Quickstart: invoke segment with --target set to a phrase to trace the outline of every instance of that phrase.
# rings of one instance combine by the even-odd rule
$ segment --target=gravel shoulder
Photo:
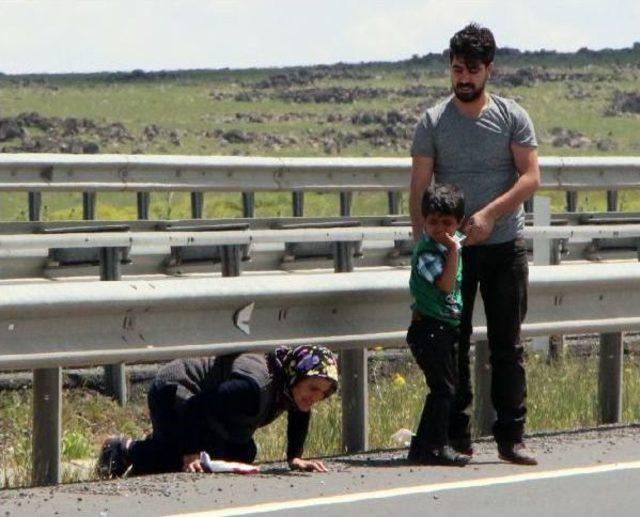
[[[209,510],[269,502],[353,493],[416,485],[483,478],[573,467],[580,467],[640,460],[640,424],[625,426],[608,426],[574,432],[540,434],[529,437],[528,444],[538,457],[540,465],[534,468],[518,467],[506,464],[498,459],[493,442],[487,439],[476,442],[473,462],[464,469],[408,466],[405,461],[406,450],[396,450],[327,458],[331,472],[327,474],[290,473],[282,463],[263,464],[261,474],[251,476],[174,474],[157,476],[149,476],[104,482],[71,484],[54,487],[0,491],[0,507],[3,515],[128,515],[162,515]]]

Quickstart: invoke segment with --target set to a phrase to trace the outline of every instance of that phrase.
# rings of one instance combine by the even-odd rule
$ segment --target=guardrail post
[[[242,192],[243,218],[255,218],[255,192]]]
[[[191,219],[203,219],[204,197],[204,192],[191,192]]]
[[[138,220],[149,220],[150,196],[150,192],[137,192],[137,216]]]
[[[607,191],[607,211],[610,212],[617,212],[618,210],[618,191]]]
[[[300,191],[294,191],[292,194],[292,209],[293,217],[303,217],[304,213],[304,193]]]
[[[401,192],[392,191],[387,193],[388,201],[388,214],[393,215],[400,214],[401,212],[400,208],[401,204]]]
[[[552,246],[551,238],[543,236],[533,238],[533,261],[534,265],[547,265],[551,264]],[[551,223],[551,215],[550,198],[545,196],[534,196],[534,203],[533,222],[534,226],[549,226]],[[540,353],[548,354],[550,340],[549,336],[537,336],[532,339],[532,347],[535,352]]]
[[[83,220],[94,220],[96,217],[96,212],[97,192],[85,192],[82,194],[83,204]]]
[[[347,217],[351,215],[352,202],[353,198],[353,192],[340,192],[340,216]]]
[[[565,208],[567,212],[577,212],[577,203],[578,195],[577,191],[566,191],[566,195],[565,197],[566,201]]]
[[[61,368],[48,368],[33,370],[33,423],[32,446],[32,481],[35,486],[60,484],[61,479],[62,397],[62,383]]]
[[[341,366],[342,420],[342,447],[345,452],[355,452],[367,450],[369,445],[368,440],[369,429],[368,414],[368,374],[367,363],[368,351],[364,349],[348,349],[340,352]],[[353,263],[352,258],[354,242],[334,242],[334,268],[336,273],[353,271]]]
[[[620,421],[622,417],[623,371],[623,348],[622,333],[607,333],[600,335],[599,381],[598,386],[600,418],[600,423],[616,423]]]
[[[475,421],[475,426],[479,436],[486,436],[492,434],[492,426],[496,419],[496,414],[492,404],[491,393],[491,370],[489,346],[487,341],[479,341],[475,343],[475,358],[474,362],[475,382],[475,401],[474,405]]]
[[[562,239],[552,239],[544,237],[538,237],[534,239],[533,259],[534,265],[560,265],[563,243]],[[545,353],[550,361],[554,361],[561,360],[564,355],[564,336],[560,335],[554,335],[550,336],[537,336],[533,338],[532,343],[534,351]],[[550,198],[541,196],[535,196],[534,201],[534,226],[549,226],[551,223],[551,217]]]
[[[125,406],[127,402],[127,393],[126,376],[124,363],[105,365],[104,370],[105,393],[116,400],[120,406]],[[122,248],[116,247],[102,247],[100,250],[100,277],[102,281],[117,281],[121,279],[121,266]]]
[[[28,192],[28,215],[29,221],[39,221],[41,218],[41,211],[42,197],[41,192]]]
[[[241,262],[241,247],[237,245],[223,245],[221,248],[221,271],[223,277],[239,276],[241,270],[240,266]]]
[[[350,242],[342,242],[338,241],[333,243],[334,253],[334,268],[335,272],[352,272],[354,268],[353,265],[353,251],[354,243]]]

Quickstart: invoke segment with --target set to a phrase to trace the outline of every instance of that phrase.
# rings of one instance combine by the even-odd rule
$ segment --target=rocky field
[[[0,152],[19,152],[291,155],[406,156],[415,124],[426,107],[448,95],[447,59],[442,56],[432,54],[397,63],[341,64],[303,68],[169,72],[145,72],[60,76],[0,76]],[[637,87],[640,76],[640,44],[630,49],[596,52],[582,51],[575,54],[527,53],[506,49],[498,56],[491,88],[496,93],[515,98],[529,110],[535,122],[543,155],[640,154],[640,92]]]

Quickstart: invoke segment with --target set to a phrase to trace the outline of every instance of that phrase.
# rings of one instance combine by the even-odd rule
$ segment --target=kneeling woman
[[[149,390],[148,402],[153,430],[144,440],[135,441],[122,437],[107,439],[103,445],[98,462],[98,472],[103,477],[123,476],[128,470],[133,474],[142,474],[178,471],[201,472],[200,452],[205,451],[214,459],[250,463],[254,461],[257,451],[253,436],[256,430],[271,423],[284,411],[288,412],[287,439],[287,460],[292,469],[315,471],[327,471],[322,461],[302,460],[303,447],[308,431],[311,408],[318,402],[327,398],[337,390],[338,382],[335,356],[328,349],[318,346],[300,346],[292,349],[283,347],[265,354],[250,353],[172,361],[159,371]]]

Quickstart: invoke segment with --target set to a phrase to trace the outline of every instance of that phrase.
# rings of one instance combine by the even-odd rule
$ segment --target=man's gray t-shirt
[[[477,119],[469,118],[460,112],[451,97],[429,109],[418,123],[414,135],[411,151],[412,156],[420,155],[434,158],[434,176],[437,183],[455,184],[463,190],[465,197],[465,213],[470,216],[512,187],[519,178],[510,147],[512,143],[533,147],[538,147],[532,122],[526,111],[513,100],[490,94],[489,106]],[[491,237],[479,244],[496,244],[522,237],[524,225],[524,213],[521,205],[514,213],[508,214],[497,220]]]

